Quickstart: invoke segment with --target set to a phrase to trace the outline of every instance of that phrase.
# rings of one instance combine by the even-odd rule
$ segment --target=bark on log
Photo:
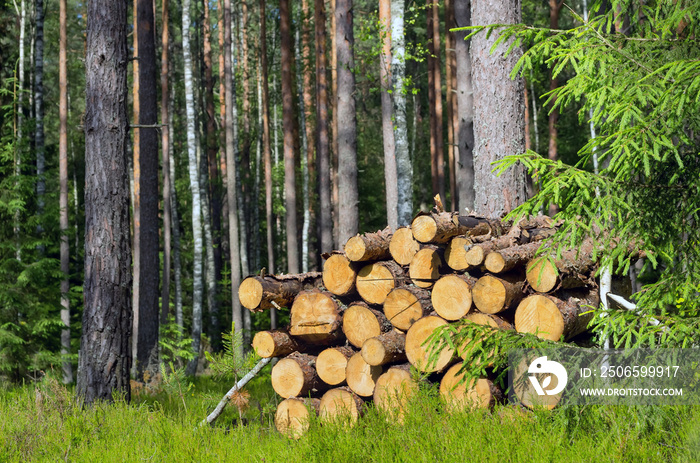
[[[405,343],[406,335],[402,332],[398,330],[392,330],[378,336],[367,339],[362,346],[361,354],[366,363],[372,366],[377,366],[400,361],[406,361]]]
[[[301,291],[323,286],[322,275],[319,271],[308,273],[285,275],[250,276],[243,280],[238,289],[238,294],[241,304],[252,312],[258,312],[274,308],[273,302],[281,307],[289,307],[297,294]]]
[[[454,357],[455,352],[448,347],[444,347],[439,354],[436,361],[429,362],[430,350],[430,346],[423,344],[433,333],[435,329],[448,324],[448,322],[441,318],[436,316],[427,316],[414,323],[408,331],[406,335],[406,354],[409,362],[421,372],[434,372],[441,371],[451,363]]]
[[[275,417],[275,427],[279,432],[287,437],[295,440],[300,438],[308,431],[312,415],[318,415],[320,408],[320,399],[314,398],[290,398],[283,401],[278,405]]]
[[[587,326],[593,315],[590,311],[592,307],[597,309],[599,302],[598,290],[593,290],[589,292],[572,292],[564,294],[562,299],[550,295],[538,294],[532,295],[522,300],[516,309],[515,318],[515,327],[518,332],[535,334],[542,339],[557,341],[563,337],[568,339],[586,330]]]
[[[470,246],[466,252],[465,259],[471,266],[476,266],[481,265],[489,254],[496,251],[541,240],[549,236],[553,235],[556,230],[553,228],[538,228],[530,229],[513,226],[506,235],[502,236]],[[527,226],[526,222],[523,226]]]
[[[328,423],[339,421],[348,422],[352,427],[364,413],[364,400],[347,387],[339,387],[327,391],[321,398],[319,415],[321,422]]]
[[[296,352],[279,361],[272,369],[271,381],[273,388],[277,394],[285,398],[290,398],[304,396],[311,392],[317,392],[327,389],[328,386],[318,377],[315,366],[317,357],[310,355]]]
[[[390,228],[385,229],[374,233],[369,233],[362,235],[358,235],[349,239],[344,248],[346,256],[352,261],[361,261],[384,260],[391,258],[389,249],[390,243],[393,235]]]
[[[357,291],[364,300],[371,304],[383,304],[389,292],[395,288],[404,284],[406,277],[404,270],[396,263],[392,261],[384,261],[366,265],[357,273],[356,283]]]
[[[304,343],[299,340],[294,338],[285,330],[270,330],[268,331],[260,331],[253,337],[252,345],[257,355],[263,358],[282,357],[287,355],[295,351],[305,351],[306,347]]]
[[[455,212],[446,212],[434,213],[420,213],[412,221],[411,228],[414,238],[421,243],[431,243],[440,244],[448,242],[451,238],[458,235],[462,235],[468,232],[467,228],[460,225],[458,221],[452,219],[459,215]]]
[[[434,285],[431,296],[432,306],[439,316],[447,320],[457,320],[465,316],[470,310],[472,306],[472,289],[478,280],[466,274],[462,275],[452,274],[441,277]]]
[[[298,337],[309,344],[328,345],[343,339],[342,327],[342,315],[346,307],[329,293],[316,290],[310,290],[299,293],[292,304],[289,334]]]
[[[451,414],[461,412],[472,409],[490,409],[499,401],[503,398],[502,392],[496,387],[492,381],[484,377],[469,381],[462,381],[465,375],[458,373],[462,365],[461,363],[452,366],[445,374],[440,383],[440,394],[445,403],[447,412]]]
[[[348,361],[346,369],[346,379],[348,387],[354,392],[360,396],[365,397],[371,397],[374,392],[376,381],[385,369],[380,365],[370,365],[363,359],[362,354],[358,352],[351,357]]]
[[[403,421],[407,403],[419,391],[419,383],[412,377],[409,363],[400,365],[394,366],[389,369],[377,379],[375,390],[373,396],[374,403],[377,408],[390,415],[390,419],[397,419],[401,424]]]
[[[415,285],[422,288],[429,288],[433,286],[434,282],[440,278],[441,272],[444,268],[443,254],[443,250],[435,246],[430,245],[423,248],[415,254],[409,266],[409,275]]]
[[[536,292],[546,293],[558,289],[574,288],[594,284],[594,279],[590,276],[596,264],[593,260],[593,245],[591,240],[585,240],[578,249],[574,249],[563,251],[561,259],[553,261],[545,256],[536,257],[527,264],[526,271],[527,281]]]
[[[318,356],[316,363],[316,369],[319,376],[324,382],[332,386],[338,386],[346,382],[346,369],[349,358],[353,356],[357,351],[349,346],[342,346],[323,350]]]
[[[512,247],[496,251],[490,252],[486,257],[483,264],[488,272],[495,274],[503,273],[518,267],[524,266],[528,261],[534,257],[541,244],[539,241]]]
[[[395,289],[389,293],[384,304],[384,314],[393,326],[402,331],[407,331],[415,321],[428,315],[432,310],[432,305],[429,291],[413,286],[405,286]]]
[[[419,251],[421,247],[414,237],[410,227],[403,227],[396,230],[392,236],[389,247],[391,256],[399,265],[404,266],[409,265],[414,255]]]
[[[519,275],[501,275],[500,277],[492,275],[486,275],[478,279],[472,290],[472,297],[477,308],[482,312],[488,314],[495,314],[506,310],[518,303],[524,296],[523,289],[525,284]]]
[[[382,312],[370,308],[365,304],[361,302],[355,302],[350,305],[343,315],[342,329],[348,341],[357,348],[361,348],[366,340],[380,335],[393,329],[393,326]]]
[[[446,245],[444,256],[447,265],[454,270],[459,271],[467,270],[471,266],[466,259],[467,252],[466,247],[473,245],[472,240],[466,236],[456,236]]]
[[[343,253],[335,253],[330,255],[323,265],[323,283],[326,289],[335,295],[343,297],[350,295],[355,292],[355,285],[357,273],[362,265],[350,261]]]
[[[461,215],[453,218],[459,226],[468,229],[467,235],[474,236],[487,235],[495,237],[505,234],[509,228],[509,224],[504,224],[498,219],[488,219],[483,217],[472,215],[461,216]]]

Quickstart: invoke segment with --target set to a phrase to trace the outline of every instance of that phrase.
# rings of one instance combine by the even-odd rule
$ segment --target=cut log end
[[[447,265],[454,270],[459,271],[464,271],[471,267],[470,263],[466,259],[467,252],[465,246],[471,245],[471,240],[466,237],[455,237],[447,244],[445,251],[445,260]]]
[[[292,354],[294,355],[281,360],[273,367],[271,378],[272,385],[275,392],[284,398],[290,398],[303,396],[317,387],[320,382],[314,368],[316,357],[303,354]]]
[[[392,262],[377,262],[363,267],[357,274],[356,284],[358,292],[363,299],[371,304],[383,304],[390,291],[400,284],[403,277],[403,272],[400,266]]]
[[[344,248],[345,253],[349,260],[354,261],[362,261],[366,253],[367,249],[364,241],[360,235],[352,237],[348,240]]]
[[[389,332],[385,333],[380,336],[367,339],[362,346],[361,353],[365,361],[370,365],[374,366],[383,365],[388,363],[406,359],[405,350],[405,334],[397,330],[394,330]]]
[[[484,266],[492,273],[500,273],[504,271],[506,262],[500,253],[496,252],[492,252],[487,255],[484,262]]]
[[[556,304],[548,298],[542,295],[533,295],[526,298],[519,304],[515,314],[515,327],[518,332],[534,334],[543,339],[558,341],[564,334],[564,320]]]
[[[320,407],[320,399],[314,399],[290,398],[283,401],[278,405],[275,417],[275,426],[280,433],[291,439],[299,439],[308,431],[312,415],[317,415]]]
[[[440,371],[450,364],[454,356],[454,350],[444,346],[439,353],[436,361],[430,361],[430,346],[424,344],[437,328],[449,324],[444,319],[434,316],[429,316],[421,319],[414,323],[408,331],[406,337],[406,354],[409,362],[420,371],[425,372],[433,372]]]
[[[422,215],[415,218],[411,224],[411,228],[414,238],[418,241],[424,243],[429,243],[435,238],[438,228],[436,221],[431,215]]]
[[[404,266],[409,265],[413,257],[420,249],[420,244],[416,241],[410,228],[404,227],[396,230],[391,239],[389,248],[391,256],[399,265]]]
[[[263,286],[256,278],[245,278],[239,287],[238,294],[242,306],[252,311],[257,310],[262,301],[263,293]]]
[[[351,294],[355,289],[355,282],[357,274],[356,266],[343,254],[333,254],[325,261],[323,269],[323,282],[326,289],[335,295],[340,296],[346,296]]]
[[[370,365],[365,361],[360,353],[355,353],[348,361],[346,369],[347,383],[350,389],[358,395],[364,397],[369,397],[373,395],[375,387],[376,381],[383,372],[382,366],[376,366]]]
[[[321,421],[325,423],[340,421],[345,421],[350,423],[351,425],[357,422],[363,411],[364,401],[349,389],[344,387],[329,390],[321,397],[319,416]]]
[[[348,341],[357,348],[361,348],[367,339],[378,336],[387,330],[391,325],[386,319],[384,315],[377,311],[370,309],[366,306],[357,304],[353,304],[343,313],[343,331]]]
[[[287,355],[297,350],[300,350],[300,343],[293,338],[286,332],[282,330],[274,330],[270,331],[260,331],[253,337],[252,345],[257,355],[263,358],[279,357]]]
[[[413,378],[407,365],[390,368],[378,378],[373,397],[374,402],[377,408],[397,419],[402,422],[408,401],[418,392],[419,388],[418,384]]]
[[[430,292],[417,288],[407,287],[394,289],[387,297],[384,304],[384,314],[394,327],[400,330],[406,331],[410,328],[412,324],[427,314],[430,302]]]
[[[484,261],[485,257],[483,247],[476,245],[471,247],[467,252],[465,249],[465,260],[469,265],[473,266],[477,266],[481,265]]]
[[[528,264],[526,272],[526,277],[529,284],[536,292],[547,293],[554,289],[558,280],[558,272],[554,263],[549,259],[545,257],[541,257],[535,259]]]
[[[483,313],[494,314],[501,312],[509,308],[522,299],[524,283],[513,277],[506,279],[497,277],[490,275],[485,275],[479,279],[473,287],[472,294],[476,307]]]
[[[433,307],[438,314],[443,318],[447,320],[457,320],[463,317],[470,311],[472,304],[472,294],[471,285],[469,284],[470,278],[460,275],[447,275],[442,277],[435,283],[431,297]]]
[[[342,338],[343,334],[340,328],[342,320],[341,308],[334,298],[328,293],[314,290],[300,292],[295,299],[291,311],[290,335],[297,336],[309,343],[327,345]]]
[[[415,254],[409,266],[409,275],[415,285],[421,288],[429,288],[433,286],[434,282],[440,278],[440,269],[443,264],[440,254],[436,249],[426,247]]]
[[[318,356],[316,363],[317,372],[321,380],[332,386],[337,386],[343,384],[346,380],[346,369],[348,360],[356,352],[350,347],[338,347],[323,350]]]
[[[446,372],[440,383],[440,394],[445,402],[447,413],[453,413],[473,409],[487,409],[492,407],[501,396],[500,391],[498,391],[491,381],[486,378],[480,378],[470,381],[463,381],[464,375],[459,373],[462,364],[455,364]]]

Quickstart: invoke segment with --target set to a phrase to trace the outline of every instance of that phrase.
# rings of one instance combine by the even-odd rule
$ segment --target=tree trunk
[[[433,195],[439,194],[443,203],[446,203],[445,191],[444,168],[444,153],[442,97],[441,69],[440,60],[440,34],[439,3],[433,0],[428,0],[428,4],[431,5],[431,9],[428,13],[430,16],[428,30],[428,34],[432,34],[432,42],[429,42],[429,52],[431,53],[433,61],[433,66],[432,70],[433,74],[434,96],[433,102],[434,106],[434,118],[433,122],[435,131],[435,158],[437,179],[437,189],[434,188]]]
[[[320,251],[325,254],[333,249],[332,223],[330,152],[328,126],[328,93],[326,71],[326,20],[325,5],[323,0],[315,0],[315,31],[316,53],[316,94],[317,108],[316,117],[317,121],[316,134],[316,149],[318,164],[319,205]]]
[[[235,162],[234,158],[236,142],[234,135],[234,126],[237,122],[234,118],[233,106],[235,105],[235,97],[233,87],[234,78],[232,52],[232,21],[231,0],[224,0],[224,40],[225,92],[226,120],[225,124],[226,140],[227,188],[229,237],[231,280],[231,300],[232,320],[235,332],[241,335],[243,327],[243,320],[241,307],[236,292],[239,286],[241,276],[237,213]],[[239,346],[235,354],[240,359],[243,353],[243,346]]]
[[[455,85],[456,75],[455,40],[455,33],[450,31],[454,26],[454,9],[453,0],[445,0],[445,68],[447,121],[448,149],[447,147],[448,159],[451,210],[458,212],[458,196],[456,178],[456,165],[457,155],[456,134],[458,125],[457,120]]]
[[[548,147],[548,159],[555,161],[558,159],[557,142],[557,126],[559,115],[559,110],[556,106],[556,98],[552,96],[551,105],[551,110],[549,114],[548,121],[549,142]],[[560,10],[564,4],[563,0],[549,0],[550,14],[550,29],[558,29],[559,23]],[[549,90],[551,94],[558,86],[558,79],[553,74],[553,69],[550,67],[550,85]],[[549,215],[552,216],[558,212],[558,208],[556,204],[550,204],[549,209]]]
[[[397,168],[394,144],[394,133],[393,106],[391,93],[391,73],[390,69],[391,61],[391,0],[379,0],[379,26],[382,43],[382,52],[380,56],[380,79],[383,145],[384,151],[384,166],[387,214],[388,225],[392,231],[398,229],[398,197]]]
[[[405,60],[404,29],[404,0],[391,0],[391,34],[392,48],[391,73],[393,93],[393,111],[395,120],[394,139],[394,145],[397,168],[398,202],[398,227],[409,225],[413,216],[413,172],[411,158],[409,153],[406,114],[406,102],[404,88]]]
[[[199,167],[196,154],[195,125],[195,105],[193,91],[192,62],[190,44],[191,37],[190,30],[190,0],[183,0],[182,7],[183,51],[187,133],[188,166],[192,204],[193,250],[193,266],[192,327],[193,351],[196,357],[188,364],[187,372],[190,376],[195,374],[199,356],[202,327],[203,279],[203,253],[200,185],[199,184]]]
[[[336,16],[337,6],[337,0],[331,0],[329,5],[331,12],[330,25],[331,29],[330,36],[331,48],[330,52],[331,56],[331,101],[332,113],[331,123],[332,127],[331,132],[331,145],[332,143],[330,170],[333,219],[333,249],[339,249],[343,243],[339,243],[339,193],[338,174],[339,138],[338,115],[338,65],[337,20]]]
[[[86,65],[86,110],[85,117],[86,143],[85,208],[86,224],[83,328],[76,391],[87,405],[99,400],[112,401],[115,393],[123,392],[125,400],[130,400],[129,374],[131,363],[129,340],[132,316],[130,295],[131,291],[129,197],[126,148],[128,126],[126,105],[127,97],[127,2],[88,2]]]
[[[163,198],[163,278],[161,289],[161,324],[167,323],[169,311],[171,267],[171,198],[170,194],[171,184],[169,154],[170,146],[169,95],[169,48],[170,44],[169,29],[169,0],[162,0],[161,71],[160,81],[161,85],[161,124],[169,124],[161,128],[161,138],[162,150],[161,155],[163,182],[162,192]]]
[[[301,272],[307,272],[309,268],[309,244],[311,224],[311,209],[310,192],[309,157],[313,158],[313,151],[309,152],[310,148],[307,126],[311,123],[307,116],[307,101],[305,101],[306,95],[303,82],[307,77],[305,71],[305,63],[301,57],[300,31],[297,27],[295,34],[295,52],[297,91],[299,102],[299,117],[301,140],[301,152],[300,159],[302,183],[302,210],[303,214],[301,236]]]
[[[473,162],[474,134],[473,128],[474,114],[471,59],[470,54],[470,41],[464,41],[467,31],[456,31],[455,36],[456,82],[456,98],[458,118],[455,138],[458,150],[456,179],[459,198],[458,205],[460,212],[464,213],[474,209],[474,166]],[[471,25],[471,15],[470,6],[471,0],[454,0],[455,27],[465,27]]]
[[[139,314],[140,292],[140,259],[141,255],[140,248],[140,215],[140,192],[141,176],[140,171],[141,167],[140,156],[140,112],[140,84],[141,80],[139,75],[140,63],[138,59],[133,59],[132,64],[132,78],[133,82],[132,95],[132,118],[134,126],[131,130],[133,143],[132,148],[131,170],[132,182],[131,195],[133,216],[132,249],[133,280],[132,301],[133,320],[131,337],[132,353],[134,360],[132,364],[132,375],[136,377],[138,373],[137,369],[138,365]],[[132,11],[134,31],[132,35],[133,45],[133,57],[138,58],[138,0],[132,0]]]
[[[25,0],[20,0],[20,32],[18,48],[18,52],[19,56],[18,61],[18,83],[19,93],[17,96],[17,139],[19,142],[15,157],[15,168],[14,173],[18,179],[21,173],[22,151],[20,147],[23,139],[24,114],[25,66],[25,42],[26,20],[26,8]],[[20,212],[18,209],[14,215],[14,228],[13,230],[15,242],[15,256],[18,261],[21,261],[20,225]]]
[[[179,216],[177,208],[177,197],[175,185],[175,174],[174,143],[168,143],[168,160],[170,175],[170,182],[169,186],[170,196],[170,201],[169,206],[172,217],[172,223],[171,227],[173,240],[173,279],[175,287],[175,296],[174,301],[177,327],[184,328],[182,290],[182,275],[180,235],[180,225]],[[170,86],[168,124],[169,137],[172,141],[174,133],[173,120],[174,120],[173,113],[175,90],[174,86]]]
[[[42,255],[44,253],[45,245],[41,243],[43,240],[43,216],[45,204],[45,157],[44,118],[43,70],[44,64],[44,5],[43,0],[35,0],[35,6],[36,10],[35,19],[34,69],[35,73],[34,82],[34,93],[35,125],[34,146],[36,154],[36,170],[37,178],[36,185],[38,222],[37,229],[37,234],[41,240],[37,248]]]
[[[287,248],[287,273],[299,273],[299,250],[297,233],[296,182],[294,126],[294,117],[292,64],[293,60],[291,26],[291,12],[289,0],[280,0],[279,6],[280,10],[281,77],[283,114],[285,188],[285,197]]]
[[[493,34],[488,40],[485,34],[478,34],[472,39],[471,48],[474,94],[475,176],[475,211],[487,217],[498,217],[510,211],[527,199],[525,166],[517,165],[496,178],[492,172],[493,162],[503,159],[506,155],[523,153],[524,149],[523,92],[522,78],[510,79],[510,73],[523,52],[517,46],[505,59],[502,55],[510,43],[502,43],[492,55],[490,50],[498,34]],[[473,0],[472,5],[472,23],[477,24],[515,24],[521,21],[520,0],[503,0],[489,3],[482,0]]]
[[[337,68],[338,82],[337,105],[338,145],[339,237],[338,245],[343,245],[353,236],[357,234],[359,224],[357,174],[357,145],[355,100],[354,51],[353,16],[353,0],[336,0],[335,18],[336,22],[336,40],[338,60]]]
[[[266,23],[266,0],[260,0],[260,67],[262,87],[263,135],[263,146],[265,189],[266,220],[267,236],[268,272],[275,273],[274,246],[274,237],[272,199],[272,157],[270,139],[269,104],[269,97],[267,53],[266,34],[267,36]]]
[[[140,201],[139,266],[140,264],[138,314],[138,343],[136,355],[137,374],[139,378],[149,365],[149,361],[155,354],[157,359],[159,308],[158,300],[159,280],[159,272],[154,270],[159,268],[159,224],[158,203],[159,199],[158,180],[158,132],[155,127],[139,129]],[[139,90],[139,125],[157,125],[156,55],[155,48],[155,25],[153,0],[138,0],[137,13],[138,26]]]
[[[64,385],[73,382],[72,364],[67,357],[70,352],[70,307],[69,296],[70,284],[69,280],[70,270],[70,255],[68,231],[69,226],[68,207],[68,142],[67,129],[68,104],[67,65],[66,61],[67,49],[66,0],[60,0],[59,5],[60,10],[59,17],[60,29],[59,52],[59,174],[60,182],[59,201],[60,229],[61,235],[60,240],[60,267],[63,275],[61,281],[61,321],[63,325],[61,334],[62,376]]]

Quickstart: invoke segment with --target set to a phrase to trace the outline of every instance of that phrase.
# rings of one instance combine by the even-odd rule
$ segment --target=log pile
[[[278,407],[275,424],[282,433],[295,438],[303,434],[313,413],[323,421],[343,418],[354,424],[361,416],[368,400],[397,419],[403,419],[406,403],[420,386],[415,370],[439,384],[448,412],[474,407],[489,407],[503,399],[503,394],[488,376],[470,384],[460,383],[459,367],[464,352],[446,348],[431,363],[425,342],[438,327],[464,320],[501,329],[534,334],[544,339],[567,340],[587,329],[589,307],[599,305],[591,243],[565,253],[559,261],[535,256],[543,239],[553,234],[557,227],[545,216],[514,224],[456,213],[434,212],[416,216],[411,226],[351,237],[342,250],[325,256],[323,272],[280,276],[250,276],[238,287],[241,304],[254,312],[276,307],[290,310],[290,324],[286,329],[258,332],[252,346],[260,357],[281,357],[272,372],[272,387],[284,400]]]

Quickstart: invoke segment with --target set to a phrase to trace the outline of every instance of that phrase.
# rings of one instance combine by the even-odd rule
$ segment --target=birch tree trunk
[[[72,365],[67,356],[70,352],[70,314],[69,291],[70,255],[68,231],[69,226],[68,207],[68,141],[67,130],[68,102],[67,71],[66,57],[67,53],[67,27],[66,23],[67,9],[66,0],[59,0],[59,26],[60,30],[59,47],[59,175],[60,183],[59,200],[60,230],[61,234],[60,241],[60,265],[63,276],[60,284],[61,288],[61,321],[63,325],[61,336],[62,374],[64,384],[72,383],[73,379]]]
[[[224,47],[226,123],[225,122],[226,140],[227,186],[229,234],[230,249],[232,318],[236,333],[241,335],[243,327],[243,321],[240,302],[237,296],[237,292],[241,277],[240,270],[240,262],[238,244],[238,226],[236,210],[237,201],[236,197],[235,150],[234,126],[236,122],[234,118],[233,109],[235,103],[233,86],[232,21],[231,0],[224,0]],[[236,354],[240,360],[243,354],[242,345],[239,345]]]
[[[460,214],[465,214],[474,209],[474,168],[473,159],[474,137],[473,123],[474,119],[474,107],[471,60],[470,55],[470,41],[465,41],[466,31],[456,31],[455,36],[456,78],[456,89],[457,111],[459,115],[456,136],[456,141],[458,150],[456,179],[459,198],[458,206]],[[470,0],[454,0],[455,27],[465,27],[471,25]]]
[[[173,279],[175,287],[175,293],[174,302],[176,314],[176,323],[182,330],[184,326],[182,292],[182,276],[180,226],[179,216],[177,208],[177,197],[175,185],[175,181],[176,177],[175,173],[174,144],[169,142],[168,149],[168,160],[170,176],[170,183],[169,187],[170,195],[170,203],[169,203],[172,219],[171,229],[173,241],[172,245],[173,251]],[[174,130],[173,125],[173,111],[175,88],[171,85],[168,104],[169,105],[168,126],[169,138],[173,139]]]
[[[525,168],[521,165],[515,166],[497,178],[492,172],[493,164],[507,155],[522,153],[524,149],[523,84],[521,77],[511,81],[509,74],[523,52],[517,47],[504,59],[503,54],[510,43],[503,43],[490,55],[490,50],[498,34],[492,34],[488,40],[485,34],[478,34],[472,39],[471,50],[474,96],[474,125],[475,147],[474,151],[475,195],[475,211],[486,217],[499,217],[527,200]],[[496,2],[488,2],[484,0],[473,0],[471,12],[473,24],[515,24],[521,21],[521,6],[519,0],[500,0]]]
[[[287,247],[287,272],[291,274],[299,273],[299,251],[297,235],[296,180],[295,157],[293,88],[292,77],[293,45],[291,33],[291,13],[289,0],[280,0],[279,6],[280,20],[281,68],[281,75],[283,114],[284,160],[285,182],[285,196]]]
[[[328,114],[328,93],[326,55],[326,14],[324,0],[315,0],[315,31],[316,53],[316,97],[317,105],[316,120],[317,124],[316,131],[316,149],[318,164],[320,249],[321,253],[331,252],[333,248],[333,230],[331,196],[331,169],[330,144],[328,128],[329,119]]]
[[[18,109],[17,116],[17,140],[19,141],[15,156],[15,175],[18,179],[21,172],[22,154],[23,127],[24,123],[24,106],[25,66],[25,42],[26,20],[26,7],[25,0],[20,0],[20,26],[19,49],[18,78],[18,85],[19,91],[17,99],[17,105]],[[20,232],[20,212],[16,211],[14,217],[15,256],[18,261],[21,261],[21,245],[19,236]]]
[[[203,249],[201,198],[199,180],[199,166],[197,161],[195,133],[195,113],[193,89],[192,63],[190,46],[191,37],[190,24],[190,0],[183,0],[182,6],[183,54],[187,131],[188,167],[192,200],[193,254],[192,338],[193,342],[192,348],[196,356],[187,366],[187,374],[195,375],[201,343],[202,325],[203,279],[203,269],[202,265]]]
[[[384,166],[387,216],[388,226],[395,231],[398,227],[398,197],[397,168],[394,144],[393,106],[391,92],[391,73],[390,69],[391,61],[391,0],[380,0],[379,7],[380,34],[382,42],[382,53],[380,57],[380,76],[383,145],[384,151]]]
[[[112,401],[114,392],[124,392],[126,401],[130,399],[130,365],[129,334],[131,327],[131,293],[129,195],[126,150],[128,124],[127,117],[127,2],[91,1],[87,5],[86,87],[85,140],[86,145],[85,206],[86,225],[83,329],[81,344],[76,392],[87,405],[99,400]]]
[[[301,142],[301,154],[300,159],[302,178],[302,205],[303,217],[301,237],[301,270],[304,274],[309,271],[309,246],[310,212],[309,165],[308,161],[309,145],[309,140],[307,136],[307,126],[309,123],[306,116],[306,104],[303,80],[305,77],[305,64],[301,57],[300,32],[298,27],[295,33],[295,57],[297,73],[297,93],[300,105],[299,111]]]
[[[339,202],[339,245],[344,245],[347,240],[358,233],[359,216],[358,209],[357,168],[356,153],[357,149],[356,116],[354,92],[355,88],[354,61],[353,0],[336,0],[335,16],[336,20],[336,38],[338,61],[337,73],[338,77],[337,111],[338,135],[338,180]]]
[[[391,0],[391,30],[392,52],[391,71],[393,92],[394,126],[394,134],[397,171],[398,199],[398,227],[410,225],[413,217],[413,175],[412,164],[409,152],[406,113],[406,101],[404,89],[405,61],[404,16],[404,0]]]

